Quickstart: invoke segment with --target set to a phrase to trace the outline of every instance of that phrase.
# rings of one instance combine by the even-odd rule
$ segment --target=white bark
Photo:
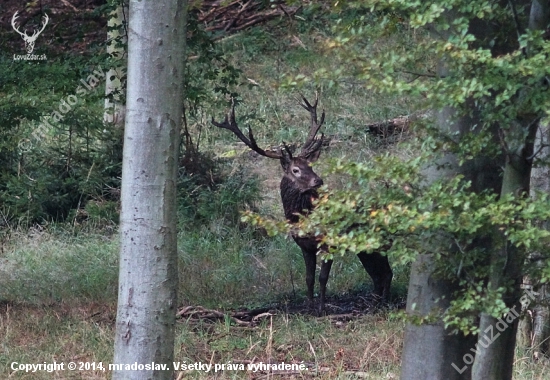
[[[106,96],[112,95],[112,99],[105,97],[105,103],[104,122],[118,126],[124,126],[124,119],[125,107],[120,98],[120,92],[124,90],[120,79],[122,78],[124,73],[121,67],[111,67],[107,73],[105,91]],[[124,5],[120,5],[110,16],[108,23],[107,42],[107,52],[113,59],[123,61],[125,60],[125,56],[124,45],[127,40],[124,23],[127,23],[126,17],[128,16],[128,6],[126,2]]]
[[[113,370],[113,379],[172,379],[177,280],[176,213],[176,180],[179,139],[179,128],[182,116],[186,1],[149,1],[132,0],[130,4],[128,58],[128,82],[122,182],[121,241],[118,306],[116,328],[114,364],[165,364],[169,370]]]

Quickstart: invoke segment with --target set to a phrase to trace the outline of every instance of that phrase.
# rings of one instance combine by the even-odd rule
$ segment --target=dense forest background
[[[221,119],[234,98],[240,125],[252,128],[260,146],[277,147],[282,142],[300,144],[308,133],[309,117],[300,106],[300,95],[320,94],[320,104],[327,116],[323,131],[329,140],[315,168],[330,189],[348,191],[360,188],[347,174],[335,169],[339,162],[354,162],[390,173],[392,163],[410,163],[412,173],[429,140],[426,126],[434,115],[425,108],[426,94],[375,91],[365,85],[361,64],[383,52],[409,51],[431,39],[428,29],[410,27],[406,13],[351,7],[335,11],[329,2],[203,2],[191,3],[189,14],[184,113],[178,180],[179,269],[181,306],[176,341],[176,359],[189,362],[247,363],[251,361],[305,362],[312,370],[308,375],[329,379],[356,376],[375,379],[399,377],[405,321],[398,316],[405,303],[411,261],[394,259],[393,299],[388,308],[376,312],[366,297],[372,286],[353,254],[336,258],[329,285],[329,314],[317,319],[305,305],[304,263],[298,247],[284,234],[268,236],[273,230],[241,221],[243,210],[270,220],[284,220],[279,197],[280,164],[253,154],[231,134],[211,126],[211,118]],[[122,83],[125,79],[125,57],[108,54],[108,44],[124,47],[124,38],[107,42],[108,21],[117,4],[106,1],[76,0],[56,2],[46,0],[24,4],[7,0],[0,5],[0,325],[0,374],[17,378],[50,379],[52,374],[12,374],[10,362],[75,361],[111,362],[116,303],[119,241],[118,234],[123,125],[121,120],[105,122],[105,81],[114,67]],[[47,56],[45,61],[17,61],[13,56],[26,53],[24,41],[12,28],[12,17],[17,10],[19,30],[38,28],[46,12],[50,21],[37,39],[33,54]],[[516,351],[515,379],[543,379],[549,371],[546,359],[532,360],[532,352],[521,347]],[[438,69],[437,56],[415,56],[422,66],[410,66],[398,75],[412,82],[432,78]],[[91,370],[74,372],[74,378],[108,379],[109,372]],[[362,36],[359,42],[343,33],[338,25],[351,25],[346,32]],[[219,379],[244,375],[229,372],[220,373]],[[124,90],[108,96],[123,102]],[[349,49],[335,55],[338,43]],[[376,183],[391,190],[384,178]],[[180,375],[206,378],[202,373]],[[406,179],[406,171],[392,173]]]

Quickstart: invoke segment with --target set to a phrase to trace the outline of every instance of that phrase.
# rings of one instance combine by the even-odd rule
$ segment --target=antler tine
[[[43,21],[44,19],[42,27],[40,31],[33,33],[37,35],[42,33],[46,26],[47,26],[49,19],[48,15],[45,13],[44,12]]]
[[[232,102],[232,106],[228,116],[226,114],[224,121],[220,123],[215,121],[212,117],[212,124],[220,128],[226,129],[232,132],[243,142],[251,149],[261,155],[266,157],[279,159],[283,157],[283,155],[278,153],[262,150],[257,144],[252,132],[250,128],[248,133],[249,137],[247,138],[242,132],[238,126],[236,122],[235,115],[235,104],[236,103]]]
[[[311,153],[320,148],[322,144],[324,136],[323,133],[320,139],[314,139],[323,124],[325,119],[325,114],[324,109],[322,113],[320,122],[318,122],[317,115],[317,108],[319,97],[316,91],[316,98],[314,104],[310,104],[308,100],[301,94],[302,99],[304,103],[300,105],[309,112],[311,116],[311,125],[309,133],[305,143],[302,148],[300,155],[302,156],[306,156]]]
[[[309,144],[303,146],[301,152],[300,151],[300,156],[306,157],[310,155],[312,153],[320,149],[324,141],[324,134],[322,133],[320,138],[311,140]]]
[[[18,15],[19,11],[16,11],[13,16],[11,24],[14,30],[19,34],[23,36],[26,34],[24,33],[23,33],[19,31],[17,26],[16,25],[16,21],[19,16]]]

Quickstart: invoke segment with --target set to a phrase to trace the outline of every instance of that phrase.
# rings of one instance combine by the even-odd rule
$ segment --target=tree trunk
[[[471,359],[466,356],[471,354],[468,350],[475,345],[475,337],[471,336],[467,337],[462,334],[454,335],[449,331],[445,329],[442,321],[431,324],[415,325],[410,323],[406,326],[402,361],[401,380],[438,380],[443,379],[450,380],[469,379]],[[435,309],[445,309],[452,293],[457,287],[451,282],[433,278],[434,260],[430,255],[426,254],[420,256],[412,266],[407,303],[407,313],[426,316]]]
[[[532,339],[531,346],[534,359],[541,359],[543,354],[547,355],[550,350],[550,310],[548,306],[548,301],[550,298],[550,289],[547,283],[540,286],[537,303],[533,310],[532,330]],[[540,1],[534,0],[532,4],[530,23],[529,27],[532,29],[545,30],[548,26],[550,19],[550,4],[546,1]],[[546,193],[550,193],[550,169],[547,165],[542,167],[533,168],[532,173],[532,188]],[[540,133],[535,140],[535,151],[540,151],[540,158],[546,160],[550,159],[550,150],[548,146],[544,147],[543,144],[548,144],[550,136],[550,125],[540,125]],[[546,230],[550,228],[550,223],[546,220],[545,225]]]
[[[547,283],[535,288],[537,295],[534,307],[529,307],[525,316],[519,323],[517,338],[517,345],[524,349],[529,350],[534,360],[538,360],[549,354],[550,348],[550,310],[548,306],[548,301],[550,298],[550,289]],[[550,169],[547,164],[532,168],[531,183],[531,196],[536,197],[534,190],[536,190],[546,194],[550,193]],[[550,159],[550,150],[547,145],[550,137],[550,125],[539,125],[539,132],[535,141],[535,151],[539,153],[537,159],[548,163]],[[545,254],[541,252],[535,252],[530,255],[530,260],[535,262],[543,266]],[[524,278],[524,285],[531,287],[537,282],[536,279]],[[544,224],[544,228],[549,229],[550,226],[547,220]]]
[[[549,354],[550,326],[550,312],[548,306],[548,301],[550,294],[548,284],[544,284],[539,288],[537,301],[538,303],[532,310],[533,318],[532,328],[533,326],[531,349],[533,359],[538,360],[542,359]]]
[[[550,298],[550,288],[548,284],[542,284],[538,290],[538,294],[535,307],[532,310],[532,339],[529,343],[534,360],[542,359],[543,355],[547,355],[550,351],[550,309],[547,302]],[[532,173],[532,188],[541,192],[548,194],[550,193],[550,168],[547,166],[533,168]],[[540,133],[535,141],[535,151],[540,151],[540,159],[545,160],[547,163],[550,158],[550,150],[548,146],[542,146],[548,143],[550,136],[550,125],[540,125]],[[545,221],[545,228],[550,230],[550,221]],[[533,259],[538,259],[541,253],[535,253]],[[540,265],[543,262],[539,261]]]
[[[121,93],[126,89],[121,80],[124,74],[125,48],[127,37],[126,33],[128,10],[128,4],[125,2],[117,7],[111,14],[107,25],[108,29],[107,34],[107,52],[113,61],[118,61],[119,65],[112,67],[108,70],[106,78],[105,95],[106,95],[104,107],[104,123],[113,124],[120,127],[124,126],[124,120],[125,106],[121,99]]]
[[[486,313],[482,313],[480,323],[480,331],[478,343],[476,347],[476,356],[472,372],[472,380],[501,380],[512,379],[514,351],[516,342],[516,336],[519,319],[510,313],[498,319]],[[508,287],[504,297],[506,306],[518,312],[521,310],[520,300],[523,263],[525,258],[522,251],[505,241],[502,247],[494,250],[491,256],[490,271],[488,287],[495,290],[501,287]],[[533,154],[534,133],[536,130],[536,126],[530,126],[527,136],[517,149],[508,152],[504,172],[501,196],[511,194],[521,196],[529,193],[529,185],[531,173],[531,162],[528,158]],[[516,128],[525,128],[525,126],[518,124]],[[506,240],[505,236],[501,236],[502,240]]]
[[[479,341],[477,346],[478,350],[472,371],[472,380],[505,380],[512,379],[513,367],[513,362],[519,318],[511,318],[511,312],[499,319],[484,312],[481,316]],[[529,196],[532,162],[538,122],[535,115],[520,115],[519,119],[511,122],[510,129],[505,137],[508,148],[501,192],[501,196],[512,194],[517,197]],[[494,250],[491,256],[491,264],[488,286],[495,290],[501,287],[508,287],[503,300],[509,308],[517,310],[521,308],[520,302],[521,292],[522,270],[525,257],[523,252],[505,241],[500,249]],[[531,7],[529,29],[534,30],[545,30],[550,20],[550,4],[534,0]],[[520,102],[522,96],[521,91],[518,98]],[[505,236],[500,237],[505,240]]]
[[[178,161],[179,131],[182,115],[185,32],[187,3],[183,0],[174,1],[162,0],[156,2],[131,0],[130,7],[127,108],[125,131],[122,184],[121,241],[118,306],[116,327],[114,364],[123,366],[113,371],[113,379],[172,379],[177,280],[176,179]],[[152,368],[140,367],[153,364]],[[162,365],[166,365],[165,370],[160,370]]]
[[[442,379],[455,380],[468,380],[471,375],[471,365],[474,359],[471,349],[475,347],[476,336],[466,336],[460,333],[454,334],[445,328],[442,321],[438,319],[437,323],[420,325],[408,324],[405,331],[405,339],[402,360],[401,380],[438,380]],[[434,277],[435,259],[429,254],[422,254],[412,266],[407,303],[407,313],[425,317],[434,311],[447,309],[454,293],[457,289],[457,284],[451,281]],[[464,175],[466,180],[472,181],[472,190],[477,192],[490,189],[495,191],[500,183],[498,160],[481,156],[460,167],[454,155],[449,154],[433,167],[445,167],[445,170],[433,168],[426,172],[429,181],[439,178],[451,178],[459,174]],[[461,137],[470,132],[470,126],[475,125],[477,116],[473,102],[467,102],[472,111],[473,117],[457,117],[454,110],[448,107],[438,112],[437,123],[444,135]],[[480,239],[477,244],[491,244],[486,239]],[[446,75],[444,68],[440,68],[440,75]],[[446,246],[453,246],[450,240]]]

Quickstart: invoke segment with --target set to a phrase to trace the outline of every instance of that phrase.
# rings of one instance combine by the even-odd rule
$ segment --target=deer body
[[[300,214],[306,216],[314,209],[313,201],[318,198],[317,188],[323,184],[322,179],[313,171],[308,160],[300,159],[295,159],[289,164],[282,164],[285,173],[280,184],[281,197],[286,219],[292,223],[297,223]],[[366,271],[372,279],[374,284],[374,294],[378,300],[387,301],[390,294],[390,288],[393,275],[387,257],[376,252],[369,254],[362,252],[357,255]],[[309,301],[313,303],[317,254],[321,251],[328,251],[326,246],[318,247],[318,240],[314,237],[301,237],[294,234],[293,238],[297,245],[301,248],[306,268],[306,276],[307,294]],[[333,260],[322,261],[319,277],[320,288],[319,297],[319,314],[324,311],[327,284]],[[293,172],[298,167],[298,173]]]
[[[295,158],[286,144],[279,152],[266,151],[258,147],[250,129],[248,138],[241,132],[236,123],[233,106],[229,116],[221,124],[212,120],[213,124],[221,128],[229,129],[243,141],[251,149],[266,157],[279,159],[284,172],[280,185],[281,198],[286,219],[291,223],[298,223],[300,214],[306,216],[314,209],[314,200],[318,198],[317,189],[323,185],[323,180],[311,169],[311,164],[318,159],[324,135],[317,139],[315,137],[324,120],[324,111],[321,117],[321,122],[317,120],[316,110],[318,98],[312,106],[304,97],[302,107],[309,111],[311,115],[311,128],[307,139],[300,153]],[[370,253],[362,252],[357,255],[366,271],[372,279],[374,284],[374,294],[376,298],[384,301],[389,298],[393,274],[387,258],[379,253]],[[306,268],[307,298],[313,305],[317,254],[321,251],[328,251],[326,246],[318,247],[318,239],[313,236],[301,236],[293,235],[293,239],[302,250]],[[326,293],[326,288],[333,260],[327,260],[321,262],[321,269],[319,277],[320,288],[319,299],[319,313],[324,312]]]

